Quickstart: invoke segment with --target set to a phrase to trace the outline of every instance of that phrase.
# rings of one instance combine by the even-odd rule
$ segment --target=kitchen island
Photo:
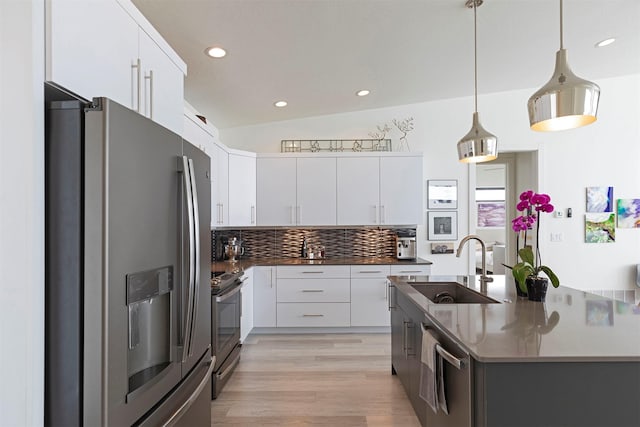
[[[479,292],[480,284],[476,276],[462,277],[424,276],[412,277],[390,276],[392,299],[392,369],[400,378],[422,424],[430,426],[466,425],[483,426],[640,426],[640,309],[632,305],[594,295],[567,287],[551,288],[544,303],[516,297],[513,279],[509,276],[495,276],[484,294],[497,302],[482,304],[435,304],[411,285],[428,282],[457,282]],[[422,331],[423,326],[434,332],[452,363],[443,363],[449,415],[440,410],[436,413],[418,396],[420,380]],[[453,366],[460,362],[460,369]]]

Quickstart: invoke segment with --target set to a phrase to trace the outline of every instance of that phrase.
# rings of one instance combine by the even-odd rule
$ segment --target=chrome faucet
[[[481,286],[481,292],[486,293],[487,289],[487,283],[493,281],[493,278],[486,276],[486,247],[484,242],[479,236],[475,235],[468,235],[462,239],[456,253],[456,257],[460,257],[463,248],[465,244],[470,240],[476,240],[480,243],[482,251],[481,266],[481,274],[480,278]]]

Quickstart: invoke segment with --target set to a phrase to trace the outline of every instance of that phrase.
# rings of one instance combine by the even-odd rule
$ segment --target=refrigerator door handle
[[[191,344],[191,338],[193,322],[193,296],[194,278],[193,263],[195,248],[194,240],[193,211],[193,201],[191,185],[190,171],[187,157],[183,155],[182,159],[183,175],[183,179],[185,191],[185,196],[187,204],[187,218],[189,233],[188,279],[187,311],[183,333],[183,351],[182,362],[185,362],[188,356]]]
[[[191,264],[193,266],[194,276],[193,310],[192,319],[193,324],[191,332],[192,336],[196,328],[198,305],[199,305],[200,283],[200,235],[199,210],[195,172],[195,168],[192,159],[188,159],[189,172],[191,185],[193,212],[193,217],[194,229],[193,233],[194,237],[194,258]],[[190,345],[188,355],[192,356],[193,349]],[[193,343],[193,335],[189,340]]]

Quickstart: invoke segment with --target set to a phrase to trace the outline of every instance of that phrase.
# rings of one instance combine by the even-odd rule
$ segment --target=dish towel
[[[421,323],[422,341],[421,368],[421,374],[419,391],[419,395],[431,408],[436,414],[438,410],[438,399],[437,364],[437,358],[436,345],[439,344],[436,338],[430,330],[427,330]]]
[[[444,376],[444,360],[437,352],[436,348],[439,343],[437,339],[430,330],[421,325],[422,339],[421,370],[421,374],[419,392],[419,396],[426,402],[436,414],[439,408],[448,415],[448,408],[446,400]]]

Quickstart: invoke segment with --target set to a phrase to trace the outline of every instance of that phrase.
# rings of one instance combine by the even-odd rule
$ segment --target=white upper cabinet
[[[46,80],[54,83],[89,100],[95,97],[107,97],[148,117],[180,135],[183,130],[183,80],[187,67],[129,0],[78,1],[74,0],[48,0],[46,6]]]
[[[378,225],[380,205],[379,194],[379,157],[342,157],[337,159],[337,223],[341,225]]]
[[[336,158],[325,158],[321,157],[315,158],[306,157],[297,159],[297,187],[296,224],[301,225],[336,225]]]
[[[256,158],[254,153],[238,154],[231,152],[228,159],[229,169],[229,225],[234,226],[254,226],[256,223]]]
[[[229,155],[226,149],[220,145],[216,145],[215,156],[216,161],[215,165],[215,169],[212,170],[213,180],[216,185],[214,192],[215,199],[212,202],[215,206],[212,211],[212,218],[215,218],[215,225],[221,226],[229,225]]]
[[[418,153],[380,155],[347,153],[329,153],[320,155],[302,155],[298,157],[283,155],[257,155],[257,225],[261,226],[386,225],[411,225],[423,223],[422,213],[423,193],[422,155]]]
[[[51,81],[89,100],[99,96],[106,96],[123,105],[137,110],[136,69],[131,67],[137,64],[138,52],[138,26],[116,1],[84,1],[52,0],[47,3],[47,14],[46,29],[47,35],[46,58],[46,80]]]
[[[425,223],[422,212],[423,202],[423,181],[422,164],[423,160],[421,156],[395,157],[380,157],[380,224],[399,225],[420,224]]]
[[[161,49],[151,37],[141,29],[139,29],[139,52],[141,72],[140,79],[141,90],[140,103],[140,113],[178,134],[182,134],[182,118],[184,98],[183,87],[184,74]]]
[[[287,157],[257,158],[257,225],[264,226],[296,225],[296,158]]]
[[[214,142],[214,137],[196,122],[197,118],[191,117],[191,115],[184,114],[183,119],[183,138],[203,151],[211,158],[211,174],[210,178],[211,182],[211,226],[215,226],[217,202],[217,188],[218,180],[216,175],[217,165],[217,160],[216,151],[217,147]]]

